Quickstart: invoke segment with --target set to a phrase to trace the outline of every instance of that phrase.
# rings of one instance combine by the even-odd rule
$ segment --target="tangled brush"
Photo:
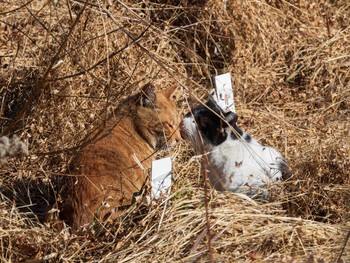
[[[2,262],[36,261],[61,262],[81,261],[160,262],[343,262],[350,261],[350,246],[348,242],[350,211],[349,135],[350,125],[350,7],[348,1],[303,1],[255,0],[223,1],[219,0],[193,1],[172,0],[114,1],[50,1],[36,0],[24,2],[3,1],[0,8],[0,134],[7,136],[0,139],[1,156],[13,156],[0,166],[0,258]],[[190,107],[206,100],[208,92],[213,86],[212,76],[231,71],[234,85],[235,103],[241,128],[264,144],[273,146],[285,156],[294,175],[274,188],[270,203],[261,203],[238,194],[217,192],[209,187],[206,194],[199,159],[190,146],[183,141],[169,152],[161,152],[158,156],[171,155],[174,163],[172,194],[161,202],[150,206],[138,201],[122,217],[101,232],[88,231],[83,235],[72,235],[67,226],[46,219],[48,214],[55,215],[61,198],[61,181],[75,153],[89,142],[86,138],[111,115],[125,97],[139,90],[143,83],[151,82],[160,87],[178,85],[177,103],[180,117],[187,113]],[[28,158],[18,158],[12,154],[28,154],[23,142],[31,149]],[[21,140],[16,137],[9,139],[10,134],[17,134]]]

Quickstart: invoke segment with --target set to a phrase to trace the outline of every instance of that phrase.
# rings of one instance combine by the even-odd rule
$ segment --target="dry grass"
[[[257,0],[221,1],[217,0],[199,1],[102,1],[51,1],[28,1],[3,1],[0,7],[0,60],[1,136],[17,134],[28,145],[30,157],[11,158],[0,166],[0,258],[2,262],[47,262],[100,261],[123,262],[203,262],[211,260],[218,262],[336,262],[342,252],[342,262],[350,262],[350,245],[345,242],[350,226],[350,157],[350,4],[346,1],[267,1]],[[141,203],[134,205],[120,220],[99,233],[88,232],[80,236],[70,234],[67,228],[58,231],[53,222],[44,220],[49,209],[55,214],[54,204],[60,200],[60,179],[75,152],[95,126],[106,118],[125,96],[137,90],[141,84],[150,81],[160,87],[176,84],[179,88],[178,105],[182,115],[197,98],[204,100],[214,75],[228,71],[233,75],[236,106],[242,128],[264,143],[274,146],[286,157],[293,171],[293,177],[279,185],[268,204],[260,203],[232,193],[204,192],[198,158],[193,157],[193,150],[184,142],[172,150],[175,182],[172,196],[162,203],[149,207]],[[209,222],[205,209],[209,208]],[[212,247],[208,251],[209,238]]]

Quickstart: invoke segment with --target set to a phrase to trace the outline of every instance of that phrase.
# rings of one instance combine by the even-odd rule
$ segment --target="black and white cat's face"
[[[259,143],[244,132],[237,125],[237,115],[232,112],[225,113],[216,103],[209,99],[206,103],[193,108],[190,113],[186,114],[181,123],[181,135],[185,140],[189,140],[199,154],[206,154],[207,158],[209,171],[208,175],[211,183],[217,190],[229,190],[235,192],[242,192],[254,195],[259,192],[264,185],[274,182],[282,177],[284,173],[289,170],[281,154],[272,147],[264,146]],[[263,190],[264,196],[267,196]]]
[[[237,139],[244,134],[243,133],[236,124],[238,116],[232,112],[224,113],[216,103],[209,99],[205,104],[199,105],[186,114],[181,123],[181,134],[184,139],[190,141],[197,150],[201,148],[201,145],[210,146],[218,146],[227,140],[229,136],[233,139]]]

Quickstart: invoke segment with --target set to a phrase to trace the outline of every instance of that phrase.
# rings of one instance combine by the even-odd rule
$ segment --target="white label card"
[[[211,93],[212,97],[217,104],[226,112],[230,111],[235,112],[234,98],[233,93],[231,77],[231,73],[224,73],[226,74],[219,75],[214,77],[215,82],[216,90]]]
[[[171,182],[172,176],[171,178],[172,168],[172,162],[170,156],[165,158],[153,161],[152,162],[152,174],[151,183],[152,195],[152,199],[157,199],[162,195],[168,195],[170,194],[171,186]]]

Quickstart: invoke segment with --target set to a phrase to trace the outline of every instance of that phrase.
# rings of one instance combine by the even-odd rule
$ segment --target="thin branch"
[[[35,0],[31,0],[29,1],[26,3],[25,3],[18,7],[11,10],[0,13],[0,16],[15,12],[25,7],[30,4],[30,3],[34,1]]]
[[[206,167],[207,162],[206,161],[202,161],[202,167],[204,178],[204,197],[205,211],[207,235],[207,242],[209,257],[209,262],[212,263],[214,262],[212,244],[212,240],[210,228],[209,209],[209,189],[208,180],[209,180],[207,172],[207,165]],[[207,158],[207,154],[206,156],[203,158]]]
[[[341,258],[343,255],[348,242],[350,238],[350,228],[349,230],[346,237],[344,241],[344,244],[337,260],[336,263],[338,263],[343,262],[340,260],[342,260]]]

